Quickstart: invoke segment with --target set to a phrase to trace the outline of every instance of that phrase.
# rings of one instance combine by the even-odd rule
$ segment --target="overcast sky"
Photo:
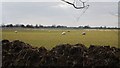
[[[0,0],[0,1],[5,2],[60,2],[62,0]],[[120,0],[88,0],[91,2],[116,2],[120,1]],[[68,1],[72,1],[74,0],[70,0]],[[83,0],[81,1],[85,1],[87,0]]]
[[[83,10],[76,10],[73,6],[69,5],[68,5],[65,3],[60,1],[58,2],[3,2],[2,5],[2,21],[5,25],[6,23],[21,24],[35,24],[50,25],[54,25],[52,24],[58,25],[75,26],[83,25],[98,26],[118,26],[118,3],[116,2],[91,2],[86,4],[90,4],[90,6],[86,12],[82,15],[78,21],[77,20],[81,14],[82,14]],[[119,0],[115,0],[117,1]]]

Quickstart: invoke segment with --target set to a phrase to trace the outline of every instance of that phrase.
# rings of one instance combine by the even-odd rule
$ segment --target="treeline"
[[[105,27],[107,26],[94,27],[88,26],[90,25],[85,26],[71,27],[58,25],[54,25],[48,26],[41,25],[35,24],[37,25],[26,24],[28,25],[20,24],[14,24],[16,25],[11,24],[7,24],[5,25],[1,25],[3,29],[4,27],[8,28],[6,27],[11,28],[67,28],[80,29],[80,28],[83,29],[120,29],[116,27]]]
[[[21,24],[12,25],[14,24],[8,24],[6,25],[2,25],[2,27],[15,27],[28,28],[67,28],[67,26],[63,26],[59,25],[58,26],[54,25],[50,26],[38,25],[39,24],[34,25],[28,24],[27,25]]]

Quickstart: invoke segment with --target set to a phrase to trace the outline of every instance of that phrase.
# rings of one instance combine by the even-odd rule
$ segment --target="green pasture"
[[[3,29],[2,32],[2,39],[7,39],[12,41],[13,40],[20,40],[27,43],[31,44],[31,45],[36,47],[36,46],[38,47],[43,46],[49,49],[50,49],[55,46],[59,44],[67,44],[65,43],[74,44],[81,43],[87,46],[92,45],[90,44],[97,45],[106,45],[106,46],[108,45],[116,47],[118,47],[118,30],[103,30],[105,29],[98,30],[92,29],[88,30],[87,28],[87,30],[83,29],[24,29],[18,28],[20,29]],[[84,36],[83,37],[82,32],[86,32],[86,35]],[[66,32],[66,35],[63,35],[60,33],[65,32]],[[19,33],[15,33],[16,30]],[[68,32],[69,31],[71,32]]]

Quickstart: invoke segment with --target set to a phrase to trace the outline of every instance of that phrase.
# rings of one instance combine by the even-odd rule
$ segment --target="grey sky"
[[[62,0],[0,0],[0,1],[5,2],[60,2]],[[91,2],[116,2],[120,1],[120,0],[88,0]],[[72,0],[67,0],[70,1],[74,1]],[[81,0],[84,1],[86,0]]]
[[[78,22],[76,20],[80,15],[82,11],[83,10],[78,10],[74,9],[71,5],[68,5],[62,2],[3,2],[2,5],[2,14],[3,20],[2,20],[4,24],[9,23],[18,24],[34,24],[51,25],[55,24],[58,25],[75,26],[83,25],[98,26],[118,26],[118,19],[117,15],[118,3],[116,2],[95,2],[89,3],[90,5],[90,7],[83,16],[81,16]]]

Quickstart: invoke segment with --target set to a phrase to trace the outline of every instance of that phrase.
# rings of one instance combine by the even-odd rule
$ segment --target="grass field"
[[[83,29],[20,29],[22,28],[18,29],[3,29],[2,32],[2,39],[7,39],[13,41],[11,40],[15,40],[17,39],[38,47],[43,46],[49,49],[50,49],[55,46],[59,44],[67,44],[65,43],[74,44],[81,43],[86,45],[87,46],[91,45],[89,44],[98,45],[108,45],[116,47],[118,47],[118,30],[94,30],[96,29],[92,30],[94,29],[90,30],[86,29],[87,30]],[[67,33],[65,34],[67,35],[61,35],[61,34],[63,31]],[[83,37],[82,32],[86,32],[86,35],[84,36]],[[16,30],[19,32],[17,33],[15,33]],[[71,31],[69,32],[66,31]]]

